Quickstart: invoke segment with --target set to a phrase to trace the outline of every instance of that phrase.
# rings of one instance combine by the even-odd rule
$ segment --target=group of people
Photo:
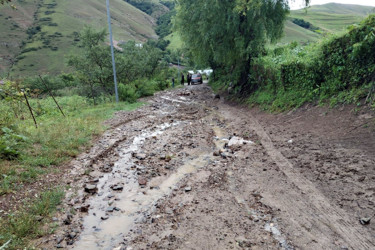
[[[189,72],[187,75],[187,81],[188,85],[191,85],[191,82],[192,76]],[[184,85],[185,81],[185,77],[184,73],[181,73],[181,85]],[[172,78],[172,86],[174,87],[175,80],[176,79]]]
[[[187,81],[188,85],[191,85],[191,82],[192,76],[189,72],[187,75]],[[185,82],[185,78],[184,73],[181,73],[181,85],[184,85]]]

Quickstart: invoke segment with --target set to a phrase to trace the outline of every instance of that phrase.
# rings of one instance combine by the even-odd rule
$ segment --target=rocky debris
[[[144,186],[147,184],[147,179],[143,177],[139,177],[138,180],[139,185]]]
[[[73,215],[69,213],[70,214],[67,214],[63,221],[64,224],[66,225],[70,225],[72,221],[73,217]]]
[[[186,191],[184,192],[189,192],[193,189],[192,188],[191,186],[187,186],[187,188],[186,186],[184,190]]]
[[[76,232],[72,232],[68,234],[68,237],[72,239],[74,239],[77,235],[77,233]]]
[[[187,91],[183,91],[185,92],[181,92],[176,95],[180,96],[190,96],[191,94],[191,92]]]
[[[372,217],[364,217],[360,219],[360,223],[363,225],[367,225],[370,224],[371,218]]]
[[[214,99],[220,99],[220,95],[218,94],[217,93],[214,97]]]
[[[228,153],[230,152],[224,151],[226,152],[221,152],[220,154],[223,159],[231,158],[232,156]]]
[[[35,219],[40,222],[41,221],[43,220],[43,217],[38,215],[39,216],[35,216]]]
[[[214,151],[213,154],[213,156],[220,156],[220,152],[218,151]]]
[[[104,166],[100,168],[102,172],[107,173],[111,172],[112,171],[112,167],[108,165],[104,165]]]
[[[245,140],[242,138],[236,136],[232,136],[234,137],[231,137],[228,143],[228,147],[236,146],[240,146],[244,144],[253,144],[255,143],[249,140]]]
[[[145,160],[147,157],[148,156],[144,153],[134,153],[133,156],[134,157],[139,160]]]
[[[86,183],[93,184],[98,183],[99,182],[99,178],[93,178],[95,179],[91,179]]]
[[[111,206],[107,208],[106,211],[107,212],[113,212],[115,209],[115,207]]]
[[[123,190],[124,186],[121,184],[114,184],[116,185],[112,185],[111,188],[111,189],[115,191],[119,191]]]
[[[62,236],[58,236],[56,239],[56,243],[59,244],[64,240],[64,237]]]
[[[110,217],[106,215],[105,216],[101,216],[101,220],[106,220]]]
[[[97,193],[98,189],[96,185],[92,184],[86,184],[85,187],[85,192],[92,194],[93,194]]]
[[[89,209],[90,205],[88,204],[84,204],[80,206],[80,212],[82,212],[87,213]]]

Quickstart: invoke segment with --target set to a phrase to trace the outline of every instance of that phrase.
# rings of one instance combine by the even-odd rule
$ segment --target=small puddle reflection
[[[80,240],[75,243],[74,249],[112,249],[120,245],[124,237],[133,227],[135,223],[145,221],[145,216],[153,212],[154,206],[158,200],[170,194],[175,187],[186,175],[194,172],[209,163],[212,158],[211,154],[203,154],[180,167],[157,187],[153,189],[140,189],[138,182],[138,178],[132,166],[134,167],[132,153],[138,150],[140,145],[144,143],[146,139],[155,136],[160,135],[167,129],[173,126],[177,126],[181,122],[176,122],[172,124],[164,124],[159,126],[152,132],[146,132],[134,138],[132,145],[123,149],[120,155],[121,159],[115,164],[111,173],[106,174],[99,180],[98,189],[98,194],[90,199],[90,207],[89,214],[85,217],[83,222],[84,228],[80,236]],[[112,191],[111,185],[121,183],[124,186],[122,192]],[[115,208],[113,212],[105,212],[110,207]],[[107,220],[101,220],[102,217]]]

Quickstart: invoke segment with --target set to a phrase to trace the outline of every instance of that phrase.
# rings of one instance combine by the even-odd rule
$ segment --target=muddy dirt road
[[[109,122],[111,129],[106,132],[94,147],[71,163],[73,171],[64,178],[72,187],[67,196],[65,212],[58,219],[62,225],[55,234],[42,241],[40,246],[76,249],[314,249],[375,249],[375,219],[371,219],[375,212],[374,202],[375,182],[375,157],[372,151],[371,143],[373,132],[367,127],[368,133],[362,138],[370,144],[367,150],[360,147],[363,143],[346,143],[335,133],[324,128],[324,123],[311,116],[321,111],[315,109],[310,113],[312,121],[302,119],[299,113],[280,116],[270,115],[226,104],[222,99],[215,98],[208,86],[203,84],[157,94],[148,100],[149,104],[133,112],[121,112]],[[366,115],[356,122],[370,121],[373,117]],[[326,119],[330,119],[329,114],[321,119],[332,126]],[[319,131],[311,126],[322,123]],[[351,123],[349,118],[339,124]]]

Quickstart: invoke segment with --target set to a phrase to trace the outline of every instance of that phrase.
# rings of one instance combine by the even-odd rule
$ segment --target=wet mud
[[[64,207],[58,218],[59,227],[54,234],[39,240],[37,244],[40,248],[96,249],[375,249],[375,221],[370,221],[375,212],[374,204],[375,156],[360,147],[349,147],[337,139],[328,140],[313,129],[305,131],[299,129],[310,122],[306,121],[292,127],[289,122],[302,114],[288,114],[281,117],[227,104],[223,99],[216,98],[208,86],[204,84],[159,93],[145,100],[149,103],[134,112],[120,112],[107,124],[110,128],[91,149],[71,162],[71,171],[63,178],[70,186]],[[370,139],[373,132],[370,127],[366,130]]]

